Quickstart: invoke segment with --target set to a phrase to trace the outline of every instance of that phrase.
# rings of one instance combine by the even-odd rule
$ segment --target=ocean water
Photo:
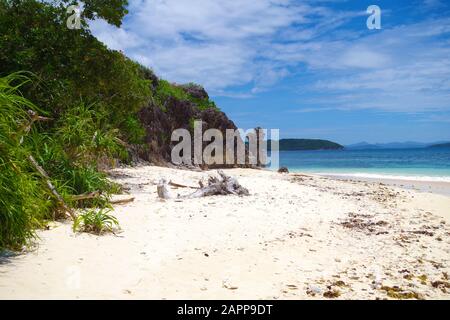
[[[388,149],[366,150],[328,150],[312,151],[280,151],[280,166],[287,166],[291,172],[307,172],[325,175],[357,177],[363,178],[402,179],[424,181],[441,181],[450,182],[450,148],[425,148],[421,149]]]

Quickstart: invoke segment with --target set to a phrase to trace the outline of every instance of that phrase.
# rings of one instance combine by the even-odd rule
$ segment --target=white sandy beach
[[[119,219],[122,231],[116,235],[73,234],[70,223],[56,223],[49,231],[40,231],[36,249],[18,256],[4,257],[0,259],[0,299],[65,299],[73,298],[94,299],[375,299],[396,298],[449,299],[450,249],[450,197],[367,182],[344,181],[301,174],[280,174],[263,170],[237,169],[224,170],[250,190],[250,196],[218,196],[195,199],[161,201],[157,197],[156,182],[163,177],[174,182],[195,186],[200,178],[205,179],[216,171],[197,172],[150,166],[114,170],[115,180],[126,185],[135,197],[135,202],[116,206],[114,215]],[[173,193],[188,193],[194,190],[171,188]]]

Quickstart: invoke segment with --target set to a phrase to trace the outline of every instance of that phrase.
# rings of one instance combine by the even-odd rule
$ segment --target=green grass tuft
[[[96,234],[98,235],[109,232],[114,232],[114,229],[118,228],[119,226],[118,220],[113,216],[109,214],[110,209],[101,209],[99,210],[89,210],[85,212],[80,214],[74,222],[73,227],[73,232],[84,232]]]

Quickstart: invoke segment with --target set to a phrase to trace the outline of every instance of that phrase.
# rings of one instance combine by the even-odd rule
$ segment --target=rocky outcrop
[[[202,120],[203,126],[203,131],[212,128],[220,130],[225,138],[226,129],[237,129],[236,125],[228,118],[226,114],[215,107],[202,108],[197,101],[209,101],[209,97],[206,91],[201,86],[191,84],[176,86],[182,89],[188,94],[188,99],[179,99],[173,96],[168,97],[164,102],[164,109],[153,101],[146,106],[138,113],[138,117],[146,132],[145,147],[138,150],[139,157],[143,159],[159,165],[170,163],[171,159],[171,151],[175,143],[170,142],[172,133],[175,129],[182,128],[187,129],[193,137],[193,125],[194,121]],[[226,165],[211,165],[210,167],[226,167]],[[207,166],[203,165],[200,167],[204,168]]]
[[[183,89],[187,94],[193,97],[198,99],[209,100],[209,96],[205,89],[202,86],[194,84],[188,84],[184,85],[180,85],[179,87]]]
[[[284,167],[280,167],[278,170],[278,173],[289,173],[289,171],[287,167],[283,166]]]

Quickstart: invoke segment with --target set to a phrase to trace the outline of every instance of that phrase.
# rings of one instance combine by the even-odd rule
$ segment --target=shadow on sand
[[[3,265],[9,263],[13,262],[11,260],[11,259],[17,256],[18,256],[18,254],[12,251],[6,250],[2,251],[0,251],[0,265]]]

